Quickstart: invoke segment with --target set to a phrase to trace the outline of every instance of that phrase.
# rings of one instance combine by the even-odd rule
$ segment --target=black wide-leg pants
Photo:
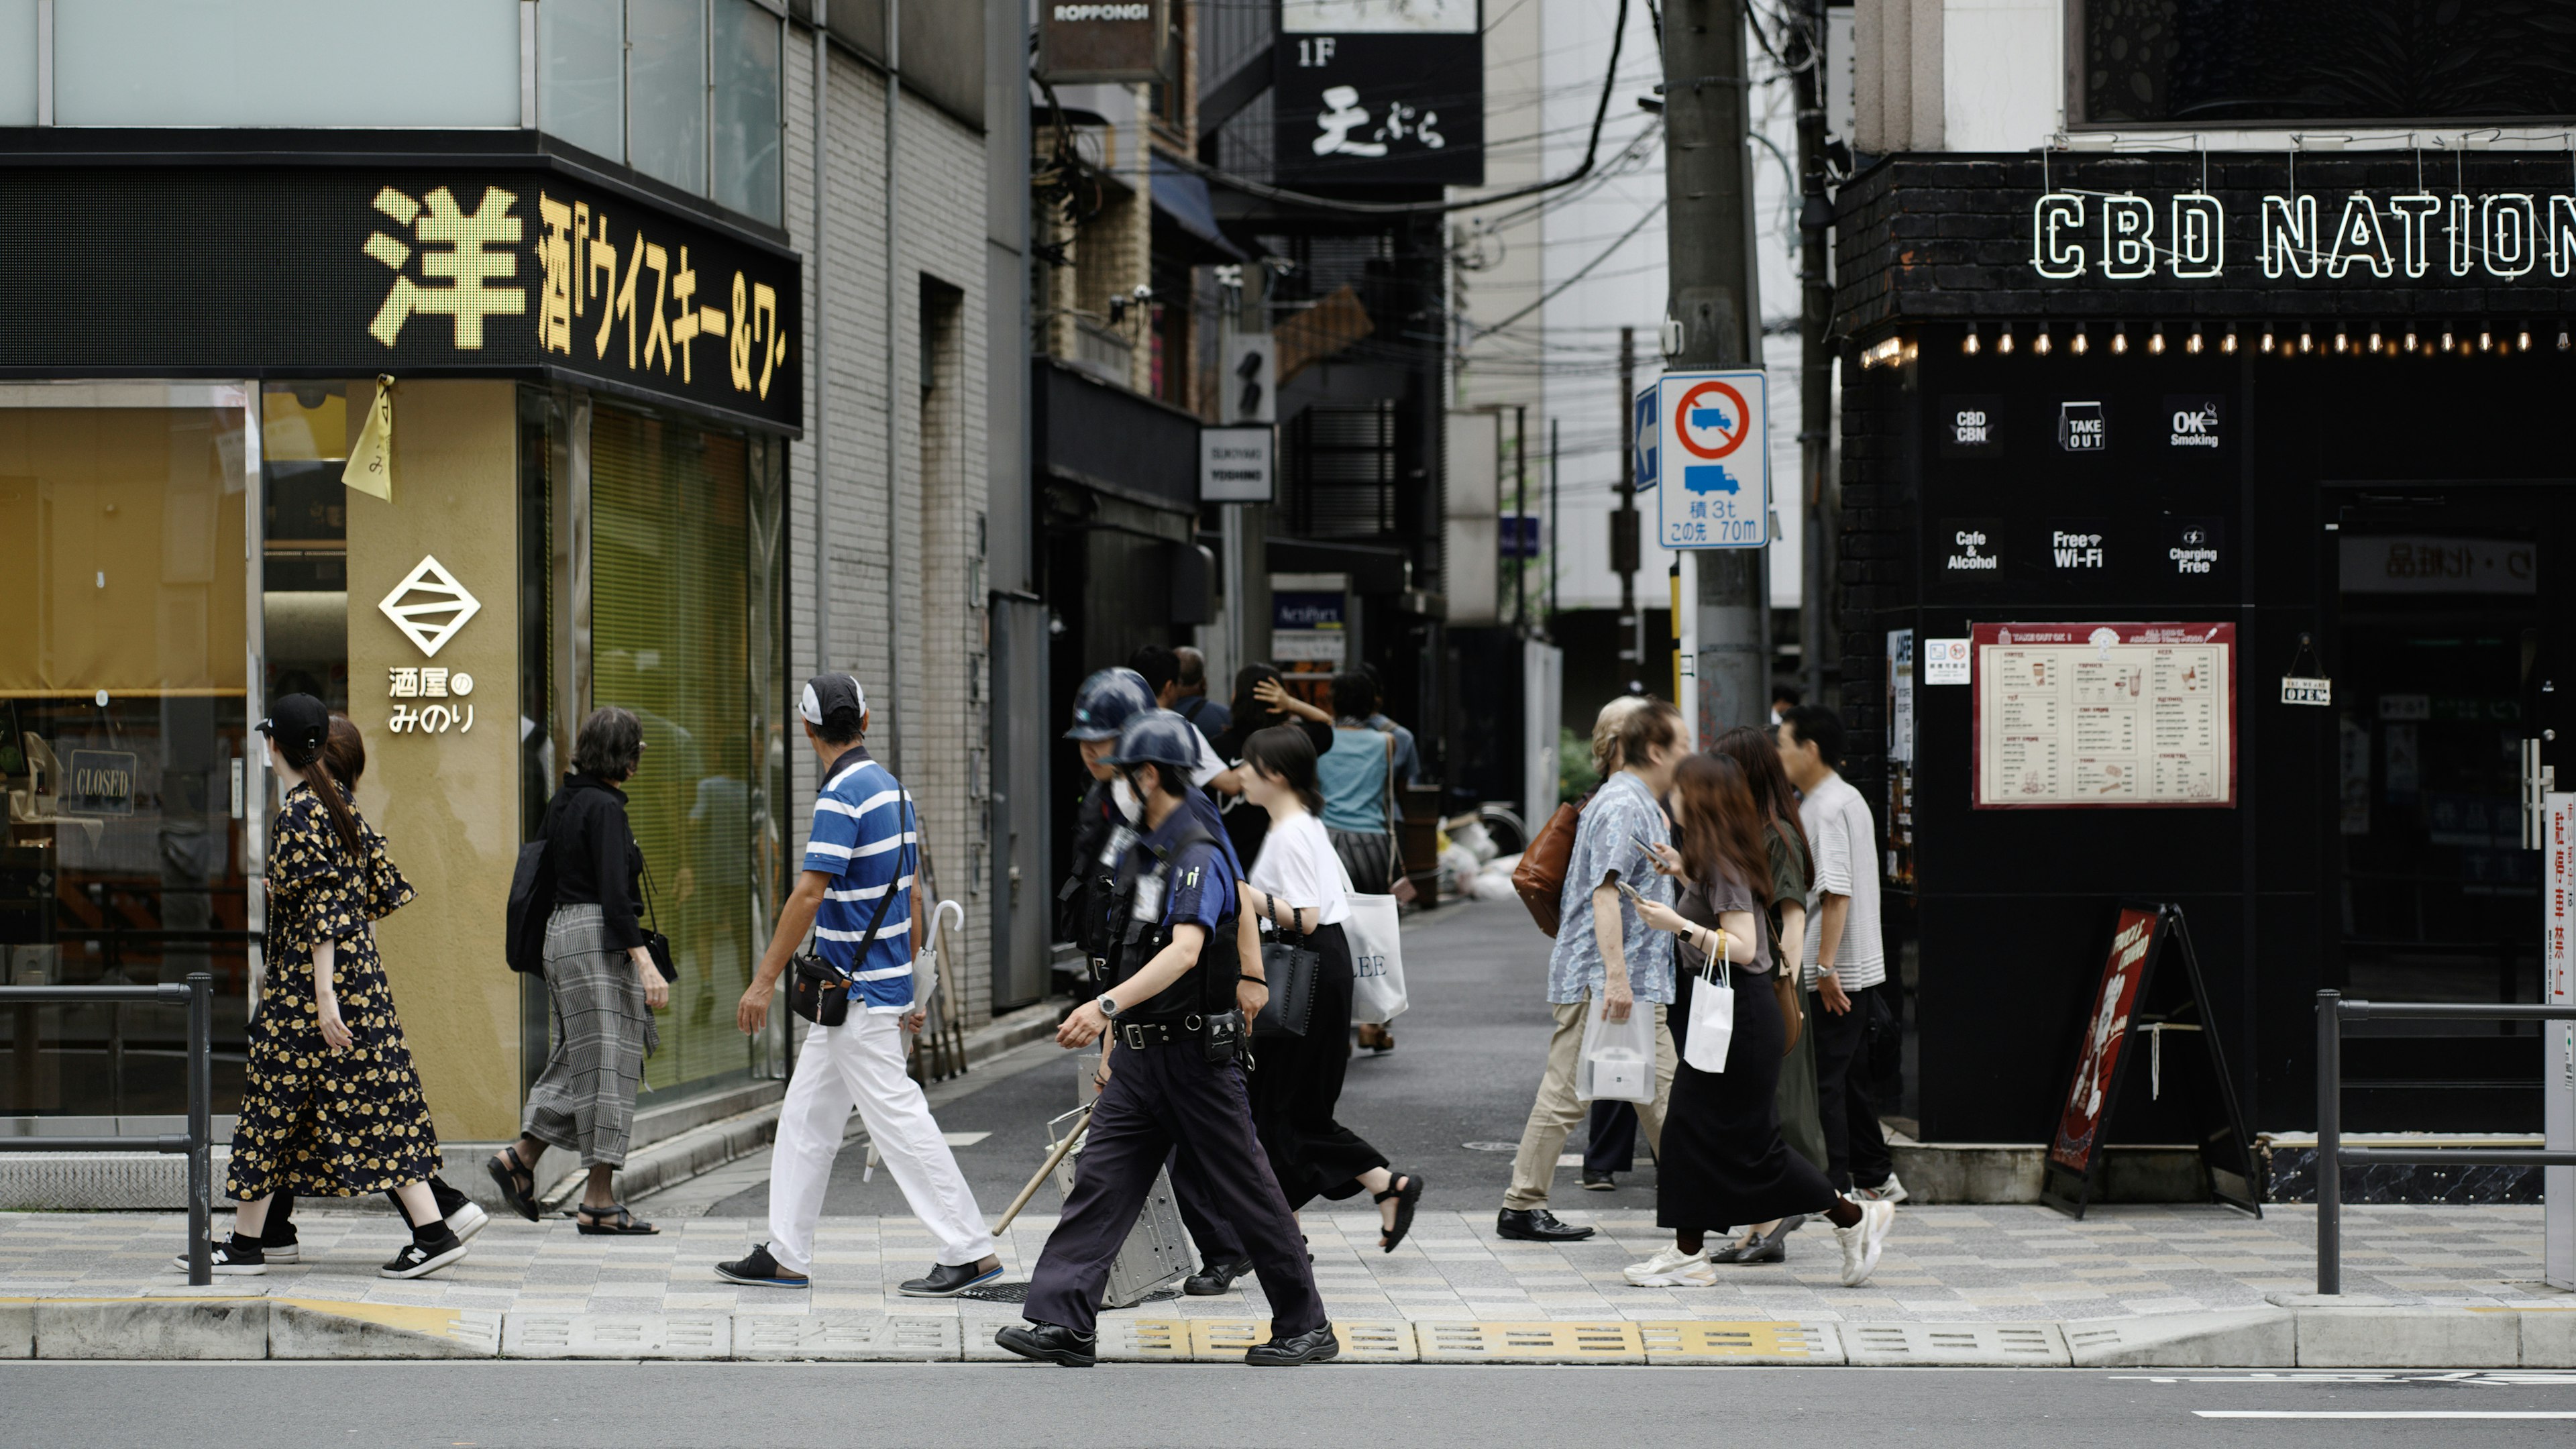
[[[1327,1322],[1299,1232],[1254,1131],[1241,1073],[1232,1063],[1208,1064],[1198,1042],[1139,1049],[1121,1046],[1112,1054],[1110,1082],[1093,1107],[1072,1193],[1033,1273],[1024,1315],[1030,1320],[1093,1333],[1109,1267],[1132,1230],[1156,1175],[1176,1146],[1197,1162],[1210,1206],[1240,1236],[1273,1313],[1273,1334],[1294,1337]]]

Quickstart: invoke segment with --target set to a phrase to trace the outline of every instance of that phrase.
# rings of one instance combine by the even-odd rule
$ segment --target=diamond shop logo
[[[379,610],[428,657],[434,657],[480,609],[480,603],[461,585],[450,571],[433,556],[426,556],[378,605]]]

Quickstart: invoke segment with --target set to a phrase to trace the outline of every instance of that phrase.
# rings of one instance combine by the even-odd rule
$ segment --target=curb
[[[2089,1322],[1853,1323],[1786,1320],[1507,1322],[1356,1320],[1339,1324],[1347,1363],[2129,1367],[2138,1368],[2576,1368],[2576,1304],[2565,1308],[2413,1307],[2270,1308]],[[1006,1305],[963,1304],[958,1314],[872,1312],[631,1314],[457,1309],[175,1290],[135,1298],[0,1298],[0,1358],[209,1360],[453,1358],[905,1362],[1005,1361],[990,1332],[1017,1317]],[[1238,1363],[1244,1348],[1266,1336],[1267,1324],[1251,1320],[1110,1315],[1099,1325],[1103,1361]]]

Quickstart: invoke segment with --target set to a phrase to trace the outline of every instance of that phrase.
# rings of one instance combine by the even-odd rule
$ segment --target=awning
[[[1152,158],[1151,198],[1154,208],[1217,254],[1217,259],[1239,262],[1249,260],[1248,254],[1225,237],[1216,224],[1207,181],[1174,165],[1159,153]]]

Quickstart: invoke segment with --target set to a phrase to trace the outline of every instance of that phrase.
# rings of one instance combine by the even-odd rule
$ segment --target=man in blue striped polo
[[[914,912],[918,822],[907,793],[863,745],[868,716],[862,689],[848,673],[825,673],[807,682],[799,705],[805,732],[821,763],[821,778],[800,878],[738,1009],[738,1025],[748,1035],[763,1029],[777,984],[810,926],[816,955],[851,980],[848,1019],[840,1026],[809,1025],[782,1108],[773,1151],[769,1243],[715,1270],[726,1281],[755,1286],[808,1287],[815,1226],[849,1114],[855,1107],[906,1200],[937,1243],[936,1266],[928,1275],[900,1284],[901,1294],[918,1297],[951,1297],[1001,1272],[985,1222],[917,1083],[905,1071],[905,1033],[920,1029],[912,962],[921,920]]]

